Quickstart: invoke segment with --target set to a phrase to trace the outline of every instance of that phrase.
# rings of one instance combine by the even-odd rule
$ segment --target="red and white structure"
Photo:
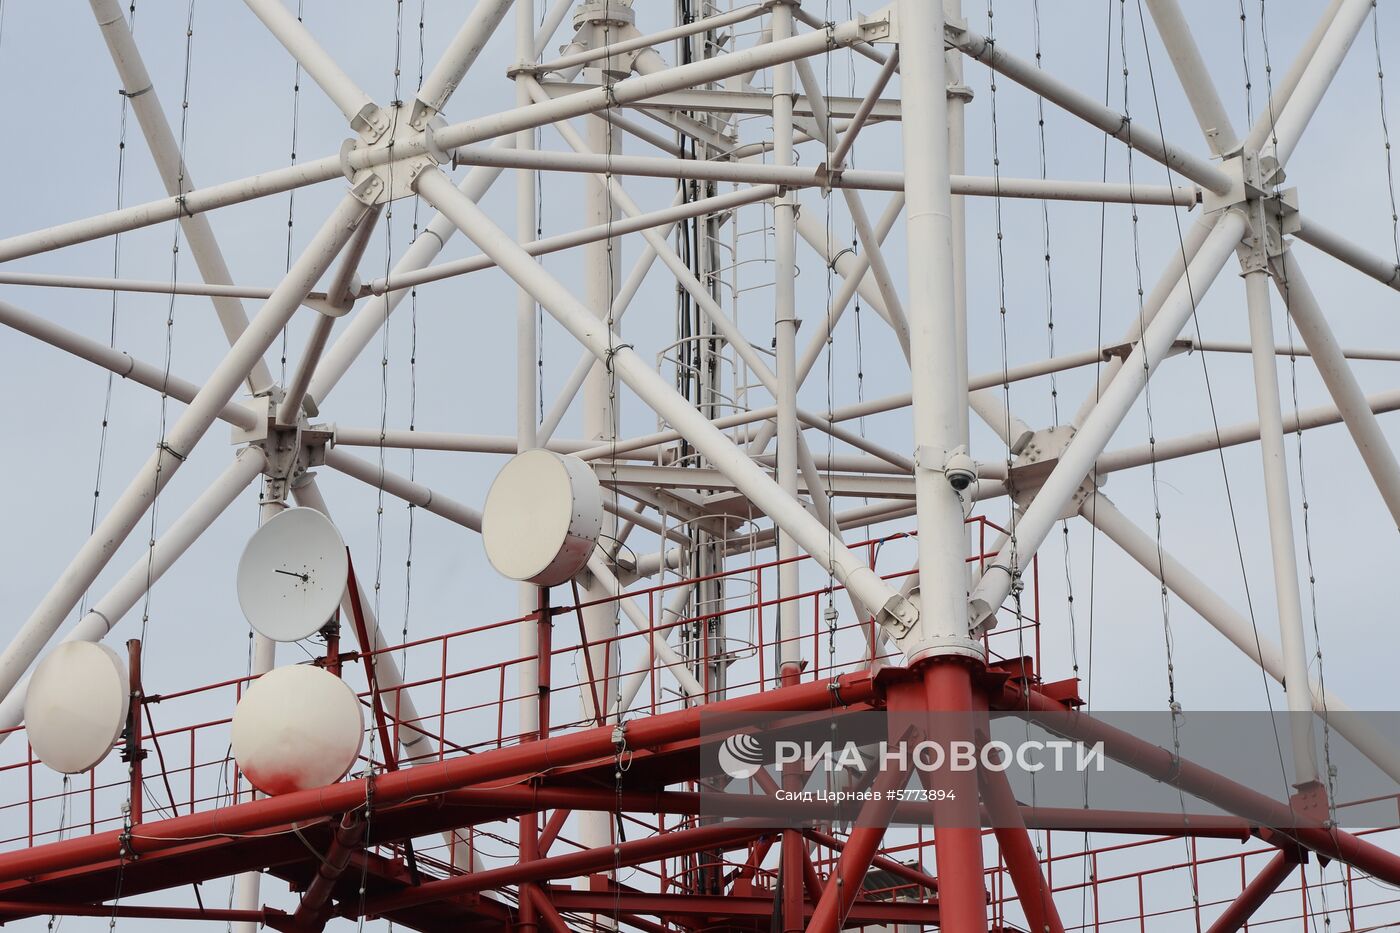
[[[1370,671],[1320,668],[1290,434],[1341,423],[1374,485],[1346,492],[1400,525],[1400,463],[1377,415],[1400,407],[1400,394],[1364,392],[1352,363],[1399,358],[1393,351],[1343,349],[1311,270],[1326,261],[1400,291],[1400,263],[1308,216],[1306,193],[1328,181],[1285,172],[1373,11],[1372,0],[1320,2],[1298,58],[1272,64],[1270,98],[1251,126],[1236,125],[1182,0],[1144,0],[1142,25],[1167,52],[1153,79],[1183,90],[1201,135],[1167,139],[1143,101],[1130,116],[971,25],[961,0],[834,3],[792,0],[479,0],[451,6],[451,40],[402,100],[375,100],[283,0],[243,1],[299,69],[301,94],[323,94],[344,117],[346,138],[300,138],[298,160],[197,187],[170,115],[177,90],[153,83],[123,3],[90,0],[132,118],[131,157],[151,156],[169,195],[0,237],[3,341],[65,352],[174,400],[157,447],[120,492],[104,494],[92,531],[66,565],[24,568],[54,582],[36,606],[13,607],[1,656],[0,923],[69,915],[122,922],[197,921],[302,932],[384,921],[412,929],[836,930],[851,927],[949,930],[1243,929],[1250,918],[1371,930],[1400,915],[1400,831],[1294,826],[1296,812],[1080,713],[1081,736],[1105,741],[1109,755],[1230,813],[1166,831],[1140,812],[1050,810],[971,777],[960,800],[1001,814],[995,831],[948,824],[931,804],[926,827],[819,832],[700,820],[696,747],[702,713],[1082,708],[1086,690],[1064,659],[1065,609],[1040,597],[1047,539],[1073,524],[1146,570],[1130,584],[1182,604],[1242,653],[1231,662],[1280,683],[1296,728],[1281,740],[1300,811],[1336,808],[1315,734]],[[63,781],[28,750],[23,723],[28,675],[60,641],[134,640],[136,607],[232,504],[256,493],[263,524],[296,507],[342,517],[328,479],[345,475],[476,537],[488,502],[387,468],[383,451],[430,451],[495,472],[530,450],[537,465],[486,517],[497,547],[466,546],[454,572],[499,582],[498,568],[522,566],[515,606],[466,606],[467,625],[435,619],[402,639],[379,620],[376,544],[345,533],[350,558],[339,611],[304,654],[258,631],[249,653],[167,671],[130,644],[130,707],[116,757]],[[1159,277],[1104,312],[1105,340],[980,372],[969,361],[969,271],[1026,230],[970,238],[968,211],[1010,200],[1124,205],[1179,233]],[[513,341],[459,347],[462,367],[492,369],[494,393],[460,400],[455,433],[342,409],[332,392],[415,291],[502,275],[470,315],[513,315]],[[1272,574],[1257,618],[1100,491],[1111,475],[1181,458],[1241,446],[1259,450],[1246,483],[1262,488],[1264,515],[1238,533],[1268,554]],[[345,779],[266,796],[235,767],[236,746],[255,747],[259,766],[318,747],[233,710],[262,674],[299,663],[344,680],[359,696],[365,739]],[[1066,114],[1138,162],[1126,181],[1003,176],[967,138],[974,72]],[[49,319],[41,303],[69,288],[210,300],[228,345],[215,367],[190,379]],[[1144,400],[1184,352],[1249,355],[1254,385],[1252,422],[1121,442]],[[220,211],[317,185],[339,194],[270,288],[234,280]],[[49,253],[159,225],[179,226],[186,276],[166,282],[50,272]],[[890,395],[852,400],[812,374],[851,326],[853,302]],[[1192,327],[1198,306],[1230,269],[1241,274],[1247,343],[1208,342]],[[1091,390],[1056,422],[1018,417],[1010,388],[1080,371]],[[151,511],[193,456],[217,457],[232,428],[227,468],[142,543]],[[327,581],[281,552],[257,572],[281,575],[266,600],[296,600]],[[353,708],[300,710],[337,756],[352,754]],[[1327,723],[1400,782],[1400,748],[1352,723]],[[1286,404],[1287,366],[1312,367],[1331,401],[1305,410]],[[378,272],[371,253],[395,209],[422,216]],[[572,197],[564,231],[540,236],[544,191]],[[279,377],[266,360],[290,322],[304,338]],[[487,410],[513,414],[513,434],[472,432]],[[1350,557],[1383,578],[1394,552],[1369,548]],[[129,538],[140,553],[114,585],[108,569]],[[660,287],[677,310],[626,311]],[[256,716],[274,720],[290,695],[265,692]],[[869,139],[882,169],[852,167]],[[1030,16],[1026,4],[1003,3],[997,19]]]

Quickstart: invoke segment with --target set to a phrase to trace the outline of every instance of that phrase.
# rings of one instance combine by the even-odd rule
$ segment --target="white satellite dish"
[[[240,606],[249,624],[262,635],[279,642],[297,641],[313,635],[330,619],[339,605],[347,585],[348,559],[344,543],[333,523],[320,512],[309,508],[289,508],[273,517],[261,526],[246,545],[237,570],[237,592]]]
[[[482,517],[482,534],[487,556],[494,568],[508,578],[550,587],[567,581],[584,568],[601,531],[603,510],[601,487],[591,467],[577,457],[561,455],[543,448],[518,453],[501,469],[488,492]]]
[[[324,786],[341,780],[355,763],[361,746],[364,724],[361,705],[350,685],[323,669],[306,665],[280,667],[260,677],[245,691],[233,714],[231,736],[232,754],[241,771],[256,788],[269,796]]]
[[[48,767],[65,775],[88,771],[106,757],[125,727],[130,700],[127,664],[111,647],[89,642],[63,642],[36,667],[27,689],[24,706],[27,737],[37,757]]]

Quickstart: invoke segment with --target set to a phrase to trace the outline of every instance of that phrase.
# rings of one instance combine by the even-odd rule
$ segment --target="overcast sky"
[[[1149,291],[1195,212],[1113,206],[973,199],[968,211],[970,369],[975,375],[1043,358],[1051,348],[1045,255],[1049,253],[1056,354],[1119,342],[1135,315],[1138,280]],[[155,392],[116,381],[103,447],[106,373],[16,332],[0,332],[0,396],[6,397],[5,532],[0,538],[0,596],[15,630],[87,537],[100,458],[99,512],[103,512],[157,443],[162,414]],[[0,45],[0,79],[14,122],[0,162],[9,184],[0,236],[15,234],[164,196],[134,120],[130,121],[120,196],[117,188],[121,100],[114,71],[85,3],[6,3]],[[1176,599],[1164,611],[1155,583],[1110,543],[1071,521],[1068,550],[1058,529],[1042,551],[1038,576],[1045,677],[1089,676],[1095,705],[1142,710],[1167,704],[1167,635],[1171,635],[1177,698],[1187,710],[1264,707],[1268,688],[1247,660]],[[321,419],[345,426],[407,428],[452,433],[513,433],[514,286],[492,270],[421,288],[321,406]],[[203,186],[286,165],[293,150],[293,62],[241,3],[195,3],[188,43],[186,3],[138,3],[135,34],[167,113],[179,131],[183,87],[188,87],[186,151],[192,177]],[[1395,610],[1387,588],[1395,567],[1396,531],[1344,428],[1306,433],[1300,454],[1310,509],[1295,508],[1300,558],[1311,555],[1315,588],[1302,576],[1307,629],[1320,632],[1326,682],[1356,708],[1394,709]],[[515,615],[515,587],[489,570],[478,537],[433,515],[409,510],[356,481],[322,469],[322,488],[389,632],[424,638]],[[1257,623],[1261,637],[1278,640],[1257,446],[1247,446],[1114,475],[1103,490],[1149,531],[1158,502],[1163,545]],[[1287,170],[1305,213],[1385,257],[1396,254],[1372,24],[1365,26]],[[237,557],[257,522],[257,488],[250,488],[153,591],[146,634],[149,690],[165,693],[246,673],[248,632],[232,590]],[[1204,156],[1208,152],[1151,23],[1143,31],[1136,2],[1045,3],[1038,31],[1043,67],[1080,91],[1129,111],[1135,121]],[[305,2],[306,25],[376,101],[411,100],[422,65],[436,62],[467,5],[436,2],[406,4]],[[1288,0],[1237,7],[1217,0],[1182,0],[1203,53],[1238,131],[1264,112],[1269,78],[1285,71],[1325,3]],[[1167,360],[1110,450],[1255,419],[1248,355],[1211,354]],[[237,283],[272,286],[322,221],[344,188],[338,181],[221,210],[210,217]],[[173,300],[156,296],[120,295],[115,307],[115,345],[148,362],[168,360],[171,373],[201,382],[226,349],[206,298]],[[1005,177],[1039,177],[1042,144],[1035,96],[969,62],[968,173],[991,175],[994,144]],[[865,307],[847,316],[802,394],[812,410],[906,390],[907,369],[887,328]],[[1343,347],[1400,348],[1396,293],[1302,244],[1295,251]],[[1047,104],[1042,138],[1049,178],[1128,180],[1127,151],[1098,132]],[[110,293],[3,286],[0,297],[105,343],[114,318]],[[512,108],[515,90],[502,76],[513,48],[510,17],[446,109],[452,121]],[[172,254],[175,229],[166,223],[121,237],[120,272],[125,278],[198,280],[188,249]],[[412,464],[420,481],[459,501],[478,505],[503,458],[424,452]],[[233,455],[226,426],[216,424],[158,501],[156,532],[176,518]],[[1090,368],[1049,379],[1016,384],[1011,407],[1035,427],[1069,420],[1093,383]],[[674,282],[658,267],[634,301],[623,332],[647,360],[673,338]],[[1248,339],[1242,284],[1229,262],[1185,335],[1232,341]],[[298,160],[333,154],[349,132],[324,96],[303,77],[295,125]],[[383,274],[433,212],[404,199],[381,227],[360,271],[365,280]],[[11,263],[11,269],[110,276],[115,251],[110,238]],[[546,180],[541,225],[546,235],[582,227],[583,175]],[[832,281],[813,251],[799,247],[800,345],[820,322]],[[1037,46],[1033,3],[1005,0],[994,5],[997,42],[1027,59]],[[580,354],[571,337],[547,320],[542,345],[544,400],[551,401]],[[831,93],[862,95],[874,73],[869,61],[843,51],[814,66]],[[852,157],[861,168],[899,168],[898,126],[867,127]],[[1311,365],[1278,360],[1285,411],[1327,399]],[[739,296],[736,317],[758,346],[771,340],[771,291],[755,287]],[[457,669],[511,656],[515,639],[498,634],[453,646]],[[91,591],[98,598],[142,553],[151,527],[145,519]],[[867,420],[867,434],[897,451],[911,450],[907,412]],[[770,256],[764,207],[740,213],[744,258]],[[800,200],[849,243],[851,222],[841,202],[809,190]],[[1400,17],[1382,5],[1379,42],[1382,64],[1400,73]],[[666,206],[675,190],[668,182],[628,179],[627,189],[646,210]],[[513,179],[506,171],[483,202],[503,226],[512,227]],[[1367,392],[1394,388],[1394,362],[1354,365]],[[622,434],[648,434],[657,423],[634,399],[624,399]],[[568,285],[582,290],[580,257],[559,253],[544,264]],[[286,367],[295,367],[313,315],[302,310],[288,330]],[[808,1],[804,7],[836,21],[882,4]],[[1142,185],[1184,182],[1138,154],[1131,175]],[[671,3],[638,3],[643,32],[670,24]],[[975,424],[973,456],[1002,461],[1001,442]],[[901,292],[906,258],[901,225],[886,246]],[[1300,504],[1298,440],[1288,439],[1290,480]],[[23,796],[18,772],[0,776],[5,801]],[[427,652],[409,657],[409,677],[432,675]],[[641,251],[639,236],[622,239],[624,273]],[[443,251],[444,260],[478,252],[460,236]],[[987,9],[969,3],[969,25],[987,33]],[[161,726],[195,721],[179,709],[159,709]],[[388,451],[387,467],[408,474],[409,453]],[[117,630],[122,639],[140,631],[141,606]],[[895,570],[910,552],[892,547],[880,567]],[[754,263],[743,282],[758,286],[772,267]],[[280,340],[266,358],[275,375],[283,370]],[[740,128],[750,141],[768,129],[754,118]],[[879,216],[887,195],[868,193],[868,213]],[[280,662],[305,660],[302,649],[283,645]],[[1006,505],[989,501],[982,512],[1004,522]],[[565,420],[558,436],[578,436],[577,414]],[[1274,297],[1277,337],[1287,340],[1280,302]],[[556,132],[543,131],[543,147],[565,149]],[[801,164],[822,161],[809,143]],[[631,139],[626,152],[655,154]],[[639,531],[634,550],[654,549]],[[463,690],[491,692],[487,679]],[[755,41],[747,23],[738,45]]]

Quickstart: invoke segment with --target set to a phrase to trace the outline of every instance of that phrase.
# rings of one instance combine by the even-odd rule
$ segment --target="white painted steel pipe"
[[[1217,450],[1257,441],[1260,435],[1259,424],[1255,421],[1213,429],[1104,453],[1095,464],[1099,474],[1106,474],[1149,464]],[[1305,409],[1296,414],[1286,414],[1283,420],[1283,431],[1308,430],[1344,422],[1336,405],[1324,405]],[[1400,389],[1366,396],[1363,402],[1374,414],[1400,411]]]
[[[125,95],[136,116],[157,171],[168,194],[177,197],[194,188],[195,184],[182,157],[180,146],[167,120],[118,0],[89,0],[123,87]],[[181,227],[200,274],[206,283],[226,286],[232,284],[232,278],[207,217],[197,214],[181,218]],[[242,303],[233,296],[215,296],[212,303],[228,342],[232,344],[247,326],[248,318]],[[248,381],[250,391],[256,394],[272,386],[272,377],[264,361],[259,360],[250,371]]]
[[[166,434],[162,443],[131,481],[55,583],[0,655],[0,693],[8,693],[113,555],[236,392],[253,365],[262,356],[347,241],[367,207],[347,193],[269,299]]]
[[[795,501],[798,497],[798,448],[800,429],[797,415],[796,298],[796,193],[786,189],[773,201],[774,249],[774,383],[769,386],[776,404],[777,482],[783,493]],[[782,684],[797,680],[801,672],[800,605],[795,598],[799,590],[798,543],[790,532],[779,526],[777,532],[778,584],[778,622],[776,642],[776,665]],[[793,117],[794,67],[790,64],[776,64],[771,70],[773,157],[779,168],[794,165],[794,130]],[[773,43],[789,39],[795,31],[791,5],[779,2],[771,8],[769,21]],[[766,369],[760,360],[756,371],[761,378]],[[744,356],[745,363],[755,370],[754,363]],[[819,126],[824,116],[816,118]]]
[[[759,380],[775,395],[779,392],[779,382],[766,362],[684,261],[653,227],[643,226],[639,230],[649,246],[665,264],[688,294],[700,307],[715,327]],[[596,180],[605,197],[610,197],[627,216],[635,218],[642,216],[640,208],[625,192],[615,178],[605,176]],[[570,146],[585,154],[589,152],[589,146],[568,123],[561,123],[555,128]],[[531,89],[537,100],[544,93],[536,82]],[[612,295],[605,300],[601,295],[597,298],[604,303],[598,307],[611,307]],[[595,259],[585,264],[590,270],[599,268]]]
[[[288,10],[280,0],[244,0],[246,5],[341,112],[356,132],[384,132],[389,122],[378,106],[330,56],[299,19]]]
[[[319,363],[308,390],[309,394],[318,405],[322,403],[352,364],[379,332],[384,322],[409,292],[407,287],[398,287],[398,278],[425,268],[433,261],[456,230],[450,222],[440,216],[434,216],[419,236],[409,246],[387,277],[394,287],[391,291],[387,285],[356,314]],[[500,175],[500,169],[484,168],[469,172],[461,183],[463,190],[473,197],[482,197]],[[498,140],[498,146],[513,146],[513,139]]]
[[[1013,55],[988,39],[969,29],[949,30],[949,45],[990,67],[997,73],[1023,86],[1090,124],[1186,177],[1217,193],[1227,193],[1231,186],[1231,177],[1213,163],[1168,143],[1155,133],[1071,87],[1030,62]],[[900,70],[908,78],[907,60]]]
[[[898,612],[912,615],[912,608],[855,554],[844,548],[832,548],[825,528],[796,501],[785,495],[773,480],[650,367],[647,361],[605,328],[571,292],[507,236],[475,203],[461,194],[441,172],[425,172],[418,180],[418,192],[439,210],[448,214],[483,251],[493,256],[507,274],[530,289],[541,306],[614,371],[637,395],[683,435],[778,524],[792,532],[804,549],[822,566],[853,591],[864,606],[877,615]]]
[[[665,669],[669,671],[688,698],[699,699],[704,696],[704,689],[687,668],[685,660],[679,656],[666,640],[666,629],[659,625],[653,628],[650,621],[631,597],[624,595],[622,586],[596,550],[588,562],[588,569],[603,592],[614,599],[634,628],[645,637],[653,655]],[[615,659],[620,650],[620,642],[615,640],[608,646],[604,646],[605,651],[615,662],[608,667],[610,674],[618,666]],[[612,708],[621,708],[621,693],[619,689]]]
[[[93,605],[62,641],[100,642],[141,599],[144,595],[238,497],[261,472],[266,464],[266,458],[261,449],[247,446],[237,452],[233,461],[161,535],[149,550],[142,553],[117,583]],[[0,703],[0,743],[7,739],[9,730],[22,723],[26,676]]]
[[[444,127],[434,135],[434,146],[455,148],[641,100],[667,92],[727,78],[859,41],[866,26],[853,19],[821,33],[810,33],[678,67],[656,75],[635,77],[580,93]],[[331,179],[341,175],[345,169],[358,170],[429,153],[426,140],[399,143],[392,149],[356,149],[342,162],[340,154],[190,192],[182,198],[156,201],[0,240],[0,262],[133,229]],[[253,0],[265,4],[276,4],[276,0]]]
[[[171,283],[167,281],[41,273],[0,272],[0,284],[40,287],[55,287],[107,291],[122,291],[126,292],[258,299],[263,300],[270,296],[273,289],[266,287],[184,282]]]
[[[301,415],[308,388],[316,366],[327,343],[336,319],[324,314],[317,314],[304,350],[286,390],[286,394],[278,410],[278,421],[283,424],[296,424]]]
[[[540,150],[521,152],[474,146],[456,149],[453,159],[457,165],[504,167],[593,174],[720,181],[741,184],[768,184],[796,188],[830,188],[898,192],[904,189],[905,173],[879,170],[844,170],[836,177],[818,168],[740,161],[680,159],[632,155],[607,156]],[[1137,185],[1092,181],[959,175],[951,177],[954,194],[983,197],[1124,203],[1192,208],[1201,201],[1200,189],[1191,185]]]
[[[1290,711],[1291,741],[1295,784],[1308,784],[1318,780],[1312,724],[1307,653],[1293,529],[1291,493],[1289,487],[1282,428],[1282,411],[1278,385],[1267,271],[1262,267],[1245,272],[1245,284],[1257,408],[1260,421],[1260,444],[1276,602],[1284,664],[1286,697]]]
[[[1238,144],[1238,138],[1193,36],[1186,18],[1177,0],[1146,0],[1146,5],[1175,69],[1176,73],[1212,154],[1222,156],[1233,151]]]
[[[1307,67],[1313,59],[1322,40],[1345,0],[1330,0],[1281,80],[1275,82],[1271,97],[1251,128],[1242,148],[1249,151],[1257,151],[1263,148],[1273,130],[1274,119],[1286,106]]]
[[[645,49],[694,34],[722,28],[752,19],[764,13],[769,6],[767,2],[740,7],[714,16],[696,18],[684,24],[652,33],[641,35],[571,54],[544,63],[539,67],[542,73],[561,72],[603,59]]]
[[[862,249],[867,254],[871,273],[884,301],[888,315],[906,359],[909,355],[909,325],[902,301],[894,285],[894,277],[885,261],[880,240],[875,231],[858,192],[842,188],[842,194]],[[800,59],[794,66],[812,105],[819,136],[824,131],[828,148],[834,148],[836,140],[821,93],[821,87],[809,62]]]
[[[1253,623],[1238,612],[1169,553],[1161,549],[1155,540],[1120,512],[1112,502],[1100,493],[1087,498],[1079,513],[1153,576],[1162,582],[1198,615],[1218,631],[1277,682],[1283,683],[1286,671],[1280,647],[1258,633]],[[1367,727],[1361,717],[1339,716],[1329,723],[1395,780],[1400,780],[1400,753],[1386,740]],[[1347,704],[1314,680],[1309,680],[1311,709],[1319,713],[1348,711]]]
[[[121,377],[156,390],[187,404],[200,392],[200,386],[176,376],[167,375],[162,367],[137,360],[125,352],[59,326],[47,319],[0,300],[0,323],[97,365]],[[237,402],[230,401],[223,404],[217,413],[218,418],[247,431],[257,426],[259,418],[251,409]]]
[[[1300,230],[1295,234],[1296,238],[1322,251],[1392,289],[1400,291],[1400,267],[1394,260],[1371,252],[1336,232],[1317,223],[1309,217],[1303,216]]]
[[[870,267],[870,252],[864,251],[854,257],[844,251],[838,255],[835,263],[836,271],[843,276],[841,286],[833,298],[819,329],[808,342],[799,360],[797,371],[799,384],[804,383],[826,347],[830,334],[849,306],[858,289],[866,280]],[[895,225],[903,209],[905,201],[902,193],[892,196],[874,229],[874,240],[881,245]]]
[[[533,615],[543,604],[548,591],[523,582],[517,584],[517,611],[521,619],[516,628],[518,657],[522,659],[516,670],[517,694],[522,698],[518,719],[521,737],[537,733],[549,709],[548,698],[542,690],[541,668],[548,672],[552,657],[539,658],[539,622]],[[515,307],[515,453],[522,453],[538,446],[536,408],[538,404],[537,363],[539,341],[536,304],[527,291],[517,287]],[[524,244],[536,239],[538,231],[536,176],[533,172],[521,170],[515,173],[515,226],[517,241]],[[535,0],[514,0],[516,65],[536,62],[534,35]],[[513,78],[516,107],[528,105],[531,100],[527,73],[523,70]],[[525,153],[535,148],[535,130],[523,130],[515,135],[515,149]]]
[[[1236,247],[1248,223],[1242,214],[1231,209],[1218,221],[1190,265],[1188,274],[1182,277],[1098,401],[1017,524],[1016,540],[1005,546],[983,576],[972,596],[974,621],[980,621],[994,613],[1011,590],[1014,572],[1013,560],[1029,561],[1078,489],[1155,370],[1195,310],[1195,298],[1209,288]]]
[[[481,532],[481,512],[476,509],[451,499],[427,487],[342,450],[330,449],[325,454],[325,465],[375,488],[381,488],[386,492],[474,531]]]
[[[657,663],[657,656],[653,651],[649,656],[646,666],[628,674],[622,679],[614,716],[615,720],[622,721],[631,709],[641,688]],[[656,630],[661,638],[667,638],[670,633],[681,620],[691,594],[695,587],[695,583],[686,583],[673,590],[663,605],[661,622]]]
[[[1323,381],[1336,404],[1395,524],[1400,528],[1400,465],[1338,343],[1299,264],[1288,249],[1274,261],[1275,285],[1279,288],[1287,310],[1311,354]]]
[[[594,225],[536,240],[527,240],[520,242],[533,257],[652,228],[659,228],[656,233],[664,239],[678,220],[723,211],[770,198],[779,189],[775,186],[759,186],[690,202],[680,203],[679,199],[670,207],[629,217],[618,217],[610,224]],[[370,290],[377,295],[386,291],[391,283],[398,290],[494,267],[495,263],[483,254],[427,267],[415,272],[390,275],[389,279],[377,279],[369,283]]]
[[[424,79],[416,94],[410,121],[415,126],[423,126],[428,119],[442,111],[446,103],[477,59],[515,0],[478,0],[437,63]],[[519,56],[522,61],[534,62],[533,31],[524,41],[529,47],[529,57]],[[519,0],[520,6],[534,7],[530,0]]]
[[[1340,6],[1288,99],[1281,111],[1271,115],[1273,119],[1264,153],[1271,153],[1280,165],[1286,165],[1332,82],[1352,44],[1372,9],[1373,0],[1345,0]]]
[[[256,910],[260,904],[261,870],[249,870],[240,873],[235,877],[232,904],[237,910]],[[275,668],[277,643],[262,633],[253,630],[249,671],[250,678],[257,679]],[[266,494],[271,482],[264,482],[265,493],[259,506],[259,526],[265,525],[288,507],[285,502]],[[256,933],[260,924],[250,921],[239,921],[230,925],[234,933]],[[256,798],[266,796],[253,787],[251,797]]]
[[[859,133],[884,90],[898,68],[898,52],[896,48],[878,74],[839,140],[828,156],[827,163],[830,171],[839,172],[844,168],[847,157]],[[809,96],[815,97],[809,89]]]
[[[902,127],[903,157],[907,172],[906,211],[911,380],[915,458],[914,480],[918,528],[918,573],[922,607],[916,625],[890,634],[911,663],[922,657],[949,655],[984,656],[981,644],[969,635],[963,501],[944,470],[959,447],[968,404],[967,384],[958,382],[958,338],[953,277],[951,198],[948,163],[947,100],[941,3],[924,0],[899,0],[902,93],[905,103]]]
[[[1135,313],[1121,343],[1132,344],[1139,340],[1142,332],[1154,319],[1168,297],[1181,281],[1187,267],[1193,260],[1218,220],[1216,214],[1201,214],[1183,236],[1179,244],[1173,248],[1164,269],[1150,291],[1143,299],[1139,310]],[[1083,423],[1122,367],[1124,358],[1116,356],[1107,360],[1097,375],[1095,387],[1080,405],[1071,422],[1077,428]]]

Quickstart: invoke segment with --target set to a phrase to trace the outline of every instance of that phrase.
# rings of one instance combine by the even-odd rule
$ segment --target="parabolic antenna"
[[[95,766],[108,754],[125,726],[130,698],[127,665],[113,649],[100,644],[76,641],[62,643],[37,666],[28,685],[24,706],[27,736],[34,752],[47,767],[64,774],[82,773]]]
[[[237,570],[237,590],[240,607],[251,626],[262,635],[279,642],[297,641],[313,635],[330,619],[339,605],[347,584],[348,558],[343,540],[332,522],[321,513],[311,508],[288,508],[263,524],[246,545]]]
[[[533,449],[516,455],[500,470],[488,493],[483,511],[482,534],[487,556],[494,568],[508,578],[544,586],[563,584],[584,568],[602,528],[602,489],[591,467],[577,457],[563,455],[544,449]]]
[[[277,668],[256,680],[239,700],[232,720],[231,739],[233,758],[254,787],[270,796],[327,785],[341,780],[353,765],[360,750],[364,726],[361,705],[351,687],[324,669],[306,665]]]

